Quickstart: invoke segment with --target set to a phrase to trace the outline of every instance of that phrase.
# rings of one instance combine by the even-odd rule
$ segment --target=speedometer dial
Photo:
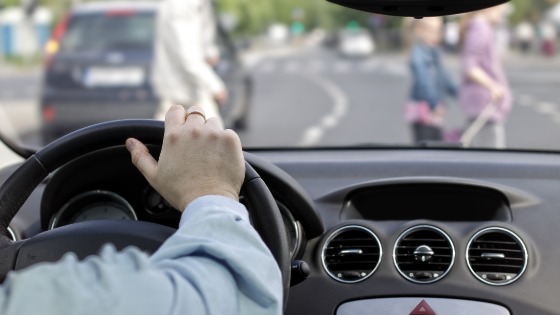
[[[129,209],[122,207],[122,204],[110,201],[103,201],[84,208],[77,213],[70,219],[71,223],[75,223],[96,220],[134,220],[134,213]]]
[[[290,256],[293,260],[298,252],[301,245],[302,239],[301,227],[298,221],[295,220],[290,211],[283,203],[277,201],[278,206],[282,217],[288,238],[289,251]]]
[[[295,219],[286,205],[278,200],[276,200],[284,225],[286,231],[287,239],[288,237],[289,254],[292,260],[295,259],[302,246],[303,240],[303,230],[300,223]],[[252,225],[253,223],[251,216],[252,211],[251,211],[246,202],[245,197],[241,196],[240,201],[249,211],[249,217]]]
[[[52,218],[50,226],[51,229],[69,224],[97,220],[137,220],[136,214],[128,202],[120,196],[114,193],[107,191],[101,191],[97,190],[84,193],[77,196],[72,199],[62,207],[60,211]]]

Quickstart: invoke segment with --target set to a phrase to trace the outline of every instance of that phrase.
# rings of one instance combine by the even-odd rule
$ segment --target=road
[[[256,86],[251,129],[241,134],[244,145],[248,147],[285,146],[342,146],[376,144],[411,145],[411,135],[403,117],[403,105],[407,100],[410,81],[405,56],[399,55],[380,55],[364,60],[343,60],[334,52],[321,49],[312,49],[291,55],[262,60],[253,70]],[[560,64],[557,59],[550,62],[538,59],[514,56],[506,60],[507,70],[515,96],[515,106],[507,125],[508,148],[549,149],[560,150],[560,94],[557,90],[560,85]],[[446,128],[450,130],[464,127],[464,119],[455,101],[451,99]],[[457,58],[450,58],[447,62],[453,74],[458,80],[459,66]]]
[[[342,59],[335,52],[318,47],[286,50],[281,53],[261,54],[250,65],[255,84],[249,129],[239,133],[245,147],[339,146],[384,144],[397,145],[411,145],[411,136],[409,130],[403,119],[403,105],[407,101],[409,81],[406,59],[403,55],[378,54],[370,58],[359,60]],[[507,125],[508,148],[547,149],[560,150],[560,106],[560,63],[557,59],[548,63],[534,57],[526,58],[517,56],[506,59],[507,70],[515,95],[515,106]],[[25,142],[36,144],[39,115],[36,103],[40,84],[40,71],[33,71],[25,73],[0,71],[0,109],[8,119],[15,133],[19,133]],[[446,129],[462,128],[464,124],[463,118],[454,101],[450,102]],[[448,63],[455,76],[460,73],[457,58],[449,58]]]
[[[17,137],[25,143],[33,145],[38,144],[38,136],[37,134],[40,122],[39,119],[39,110],[37,104],[38,97],[40,89],[40,81],[41,75],[39,69],[25,70],[20,70],[0,66],[0,131],[12,138]]]

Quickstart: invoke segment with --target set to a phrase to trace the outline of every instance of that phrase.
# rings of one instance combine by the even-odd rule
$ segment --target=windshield
[[[213,3],[205,0],[119,1],[98,1],[44,0],[33,10],[25,10],[18,1],[9,1],[0,11],[0,133],[28,146],[40,147],[74,130],[104,121],[131,118],[162,119],[170,104],[203,106],[208,116],[219,116],[225,126],[237,131],[245,148],[364,147],[458,147],[502,149],[560,150],[560,59],[559,55],[560,5],[550,1],[517,0],[503,6],[467,14],[437,18],[416,19],[384,16],[347,9],[321,0],[280,0],[262,1],[218,0]]]
[[[107,51],[114,49],[133,48],[150,50],[154,39],[154,14],[138,14],[133,12],[120,14],[113,14],[109,13],[86,14],[73,16],[68,26],[67,33],[63,37],[61,43],[61,52]]]

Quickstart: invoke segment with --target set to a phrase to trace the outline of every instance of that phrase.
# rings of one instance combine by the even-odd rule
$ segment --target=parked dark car
[[[43,143],[48,143],[70,132],[92,124],[110,120],[129,118],[153,118],[159,103],[150,81],[151,66],[154,54],[153,49],[157,2],[83,3],[74,7],[55,29],[52,38],[48,43],[43,86],[40,102]],[[226,32],[219,26],[219,42],[222,49],[222,58],[217,68],[219,74],[225,81],[231,96],[230,103],[223,108],[224,121],[228,127],[245,127],[250,97],[250,80],[244,70],[236,50]]]

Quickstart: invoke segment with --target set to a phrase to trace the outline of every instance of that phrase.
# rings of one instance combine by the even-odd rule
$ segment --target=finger
[[[211,129],[215,130],[220,131],[224,130],[223,126],[220,120],[221,119],[219,119],[215,117],[211,117],[206,121],[205,126],[206,126]]]
[[[131,138],[126,140],[126,146],[131,155],[132,162],[150,183],[153,183],[155,179],[158,165],[155,159],[151,155],[147,147],[141,142],[135,139]]]
[[[171,106],[166,114],[165,121],[165,129],[168,130],[174,127],[180,126],[184,124],[185,122],[185,110],[183,106],[179,105],[174,105],[172,106]]]
[[[192,106],[187,110],[186,115],[186,120],[185,124],[191,126],[202,126],[206,121],[205,113],[204,113],[203,109],[197,106]]]
[[[241,141],[237,133],[231,129],[226,129],[225,132],[226,137],[225,138],[231,145],[239,149],[240,153],[242,149],[242,147]]]

